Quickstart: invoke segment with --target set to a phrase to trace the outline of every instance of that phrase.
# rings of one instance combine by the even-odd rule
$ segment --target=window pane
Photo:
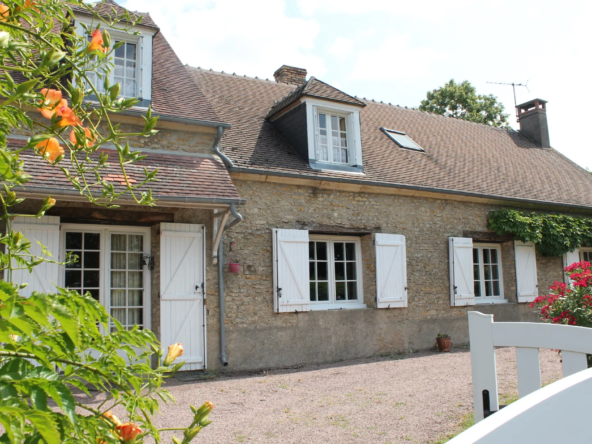
[[[116,78],[114,83],[121,83],[123,80],[125,72],[124,71],[124,60],[119,59],[115,59],[114,62],[114,74]]]
[[[475,281],[479,281],[480,279],[480,268],[478,264],[476,264],[473,266],[474,274],[474,279]]]
[[[128,288],[143,288],[143,272],[131,272],[131,270],[128,274]]]
[[[316,242],[316,248],[317,260],[327,260],[327,243],[325,242]]]
[[[345,259],[344,256],[344,247],[343,243],[334,243],[334,259],[337,261],[341,261]]]
[[[358,298],[357,293],[357,283],[355,282],[348,282],[347,285],[347,299],[350,300],[355,300]]]
[[[129,235],[128,250],[134,252],[142,252],[143,250],[143,235]]]
[[[127,78],[135,78],[136,76],[136,63],[132,61],[127,61],[126,63],[126,67],[125,74]]]
[[[90,293],[94,300],[99,301],[99,290],[97,289],[92,289],[90,290],[85,290],[85,294],[86,292]]]
[[[318,280],[328,280],[328,271],[327,262],[317,262],[317,271],[318,277],[317,275]]]
[[[112,317],[121,322],[125,327],[126,323],[126,310],[124,309],[112,309],[111,312]]]
[[[131,306],[143,306],[143,290],[128,290],[128,305]]]
[[[329,301],[328,283],[326,282],[319,282],[318,285],[318,301]]]
[[[128,325],[130,326],[139,325],[143,323],[143,316],[142,309],[136,309],[129,309],[128,312]]]
[[[100,233],[84,233],[84,249],[87,250],[99,250],[100,248]]]
[[[345,282],[337,282],[335,285],[335,293],[336,299],[337,301],[341,301],[346,300],[346,293],[345,295],[346,290],[346,286]]]
[[[481,295],[481,288],[480,283],[479,281],[475,281],[474,284],[474,292],[476,297],[480,297]]]
[[[500,285],[499,281],[493,281],[493,295],[498,296],[502,295],[501,294],[500,289]]]
[[[126,79],[125,84],[125,95],[129,97],[134,97],[137,95],[136,92],[136,81],[134,80],[130,80]]]
[[[356,259],[355,248],[355,244],[353,243],[347,243],[345,244],[346,254],[346,260],[351,261],[355,260]]]
[[[492,265],[491,267],[492,271],[492,275],[493,279],[499,280],[499,269],[498,265]]]
[[[313,242],[309,242],[309,260],[314,260],[315,258],[315,243]]]
[[[310,262],[309,265],[309,276],[310,280],[316,280],[316,267],[315,262]]]
[[[98,270],[94,271],[90,271],[86,270],[84,272],[84,286],[87,287],[99,287],[99,274],[100,272]]]
[[[489,264],[491,263],[490,256],[490,250],[488,249],[483,249],[483,263],[485,264]]]
[[[136,60],[136,44],[128,43],[126,43],[126,58],[129,60]]]
[[[66,249],[69,250],[75,249],[79,250],[82,249],[82,233],[75,233],[69,232],[67,233],[66,234]]]
[[[126,272],[122,271],[112,271],[111,274],[111,287],[116,288],[125,288],[126,286]]]
[[[490,249],[491,257],[491,263],[498,263],[498,253],[497,249]]]
[[[112,234],[111,237],[111,250],[114,251],[126,251],[127,249],[127,236],[123,234]],[[121,267],[124,268],[126,267]]]
[[[133,270],[141,270],[142,268],[142,254],[140,253],[129,253],[128,256],[128,269]]]
[[[126,269],[126,253],[111,253],[111,268],[114,269]]]
[[[339,129],[340,131],[344,132],[346,131],[345,118],[343,117],[339,117]]]
[[[486,296],[491,296],[493,295],[492,288],[492,283],[491,281],[487,281],[485,282]]]
[[[484,278],[487,280],[491,280],[491,266],[489,265],[484,265],[483,270],[484,268]]]
[[[336,116],[331,116],[331,121],[332,129],[333,131],[337,131],[339,127],[338,122],[338,117]]]
[[[326,115],[321,113],[319,113],[319,127],[322,128],[327,128]]]
[[[356,263],[354,262],[348,262],[347,265],[347,270],[346,279],[349,280],[356,280],[357,278],[356,267]]]
[[[126,57],[125,56],[125,43],[115,50],[115,57],[122,58]],[[115,43],[117,43],[116,41]]]
[[[345,280],[345,263],[341,262],[336,262],[335,265],[335,279],[338,280]]]
[[[85,252],[84,257],[84,268],[99,268],[100,266],[100,252]]]
[[[72,251],[70,252],[74,254],[73,255],[77,256],[77,259],[75,259],[75,262],[70,263],[66,264],[66,268],[81,268],[82,252],[80,251]]]
[[[82,285],[82,275],[81,271],[67,270],[65,273],[65,286],[68,288],[80,288]]]
[[[316,289],[316,283],[314,282],[310,282],[310,299],[311,301],[315,301],[317,300]]]
[[[116,307],[121,306],[125,306],[126,304],[126,290],[111,290],[111,306]]]

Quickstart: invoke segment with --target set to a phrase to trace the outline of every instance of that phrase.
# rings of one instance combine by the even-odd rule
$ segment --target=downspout
[[[228,364],[226,350],[225,317],[224,281],[224,275],[223,271],[224,263],[224,258],[223,254],[224,246],[224,236],[222,236],[218,249],[218,270],[219,292],[219,306],[220,328],[220,359],[223,366],[227,368]],[[227,168],[231,168],[234,166],[232,161],[219,150],[219,146],[224,130],[223,126],[218,126],[217,133],[213,148],[214,153],[220,157]],[[236,205],[234,203],[230,205],[230,211],[234,219],[226,225],[225,230],[230,228],[237,224],[243,220],[243,216],[238,213],[236,209]]]

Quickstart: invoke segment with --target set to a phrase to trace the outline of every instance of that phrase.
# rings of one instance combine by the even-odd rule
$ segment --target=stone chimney
[[[527,137],[540,144],[544,148],[549,148],[550,144],[546,111],[546,105],[547,101],[540,99],[535,99],[516,106],[518,122],[520,123],[520,132]]]
[[[281,67],[274,72],[274,77],[277,83],[282,83],[296,85],[298,86],[306,83],[307,70],[305,69],[290,66],[286,65],[282,65]]]

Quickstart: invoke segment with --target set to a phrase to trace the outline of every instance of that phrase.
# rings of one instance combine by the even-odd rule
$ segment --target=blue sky
[[[274,70],[283,64],[306,68],[308,73],[353,95],[416,108],[428,91],[442,85],[453,77],[456,81],[469,80],[481,94],[495,94],[504,104],[515,128],[513,88],[486,82],[505,82],[528,83],[528,88],[517,88],[518,103],[537,97],[548,100],[548,119],[552,146],[583,167],[592,170],[592,143],[588,137],[592,108],[586,104],[592,97],[587,90],[591,77],[592,19],[592,2],[576,0],[565,2],[538,0],[455,1],[429,0],[400,1],[392,0],[177,0],[166,2],[159,0],[127,0],[120,3],[127,8],[150,13],[184,63],[214,70],[272,79]]]

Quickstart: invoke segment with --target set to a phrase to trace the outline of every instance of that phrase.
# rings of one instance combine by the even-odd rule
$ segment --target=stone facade
[[[537,315],[525,304],[518,304],[516,296],[516,278],[513,241],[501,243],[504,293],[508,303],[470,307],[451,307],[449,291],[448,237],[463,237],[463,231],[487,231],[488,211],[501,207],[484,204],[404,196],[346,192],[302,186],[235,180],[236,187],[248,203],[239,209],[246,219],[226,234],[225,250],[233,240],[236,244],[236,257],[241,266],[240,274],[225,273],[226,309],[229,369],[246,370],[335,361],[433,346],[435,335],[440,332],[450,333],[455,345],[468,344],[467,309],[496,314],[497,321],[536,321]],[[272,228],[281,228],[318,230],[320,226],[324,232],[345,233],[369,233],[362,235],[364,301],[368,309],[277,314],[273,311],[272,270]],[[375,268],[373,236],[376,232],[404,234],[407,246],[408,308],[375,309]],[[556,280],[562,280],[562,258],[547,258],[537,255],[538,284],[542,294]],[[215,359],[214,339],[209,342],[210,368],[220,364]],[[207,326],[211,329],[218,321],[211,314]],[[216,302],[208,307],[215,309]]]

